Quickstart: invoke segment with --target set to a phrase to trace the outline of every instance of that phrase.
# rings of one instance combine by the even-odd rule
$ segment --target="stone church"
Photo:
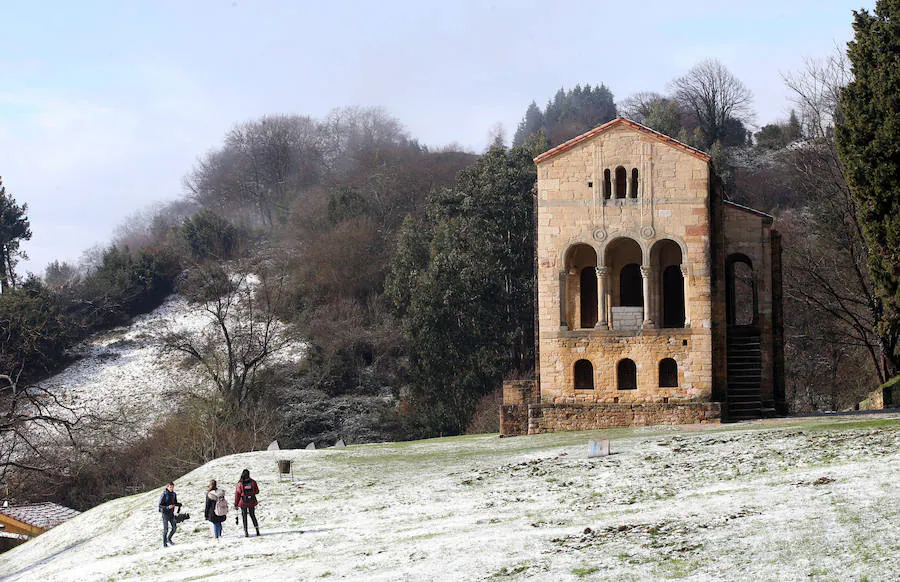
[[[784,413],[781,265],[781,240],[770,215],[725,200],[709,155],[625,118],[617,118],[535,157],[537,168],[537,367],[534,379],[505,382],[501,410],[501,435],[645,425],[708,422],[745,419]]]

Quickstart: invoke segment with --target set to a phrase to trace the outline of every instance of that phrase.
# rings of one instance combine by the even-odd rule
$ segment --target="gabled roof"
[[[729,200],[722,200],[726,206],[734,208],[741,211],[756,215],[768,220],[770,222],[774,221],[774,216],[770,214],[761,211],[742,205],[735,203]]]
[[[563,143],[534,158],[534,162],[538,164],[570,149],[583,142],[612,128],[623,125],[642,132],[663,142],[683,150],[687,153],[707,162],[711,159],[709,155],[701,151],[680,142],[672,138],[626,118],[619,117]]]
[[[80,512],[51,502],[46,502],[6,507],[0,507],[0,513],[21,523],[45,530],[50,529],[80,514]]]

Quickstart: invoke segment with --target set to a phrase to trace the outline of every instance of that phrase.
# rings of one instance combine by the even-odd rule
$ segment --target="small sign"
[[[589,442],[588,458],[608,456],[609,454],[609,439],[591,439]]]

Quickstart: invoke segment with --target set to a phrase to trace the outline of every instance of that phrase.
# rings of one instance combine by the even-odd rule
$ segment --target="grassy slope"
[[[243,579],[481,580],[486,579],[782,579],[889,580],[900,568],[900,494],[895,483],[900,474],[900,414],[806,419],[708,427],[667,427],[606,431],[614,454],[606,458],[586,459],[587,440],[600,433],[564,433],[507,439],[477,436],[310,451],[258,452],[219,459],[175,481],[186,510],[195,516],[177,533],[175,548],[162,549],[155,491],[109,502],[0,557],[0,574],[10,580]],[[246,466],[261,484],[261,538],[244,539],[230,514],[223,541],[215,543],[202,519],[202,495],[210,477],[230,484]],[[277,480],[276,458],[295,460],[295,483]]]

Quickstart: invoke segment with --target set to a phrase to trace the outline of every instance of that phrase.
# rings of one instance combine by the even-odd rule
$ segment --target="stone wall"
[[[710,287],[709,166],[708,156],[619,119],[564,150],[537,158],[538,170],[538,316],[541,401],[546,402],[660,402],[665,398],[709,401],[712,391],[712,361]],[[687,324],[684,328],[660,329],[662,307],[660,266],[664,245],[678,253],[683,274]],[[640,263],[647,290],[647,313],[618,305],[616,245],[630,244],[626,263]],[[597,326],[583,328],[578,299],[579,271],[596,266],[602,284]],[[637,170],[636,188],[629,182],[630,197],[615,199],[615,185],[610,199],[604,198],[605,171],[624,166],[629,177]],[[616,365],[623,357],[633,360],[637,367],[638,390],[617,392]],[[590,360],[594,370],[594,391],[574,390],[573,365],[578,359]],[[670,357],[678,363],[679,386],[675,389],[658,387],[659,360]]]
[[[503,399],[500,411],[500,436],[513,436],[527,434],[528,424],[528,407],[540,401],[535,380],[512,380],[503,383]]]
[[[528,433],[533,434],[558,431],[572,431],[635,426],[665,425],[720,422],[722,406],[718,403],[704,402],[669,402],[664,403],[630,404],[543,404],[532,405],[529,410]]]

